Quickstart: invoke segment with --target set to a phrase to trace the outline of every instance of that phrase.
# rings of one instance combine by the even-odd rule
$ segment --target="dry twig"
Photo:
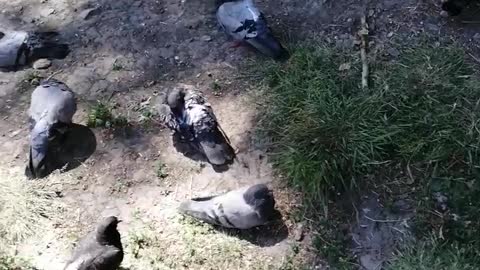
[[[367,51],[367,46],[368,26],[366,20],[366,16],[362,16],[361,21],[361,28],[358,34],[361,40],[360,49],[362,65],[362,78],[361,82],[362,84],[362,89],[367,89],[368,87],[368,76],[369,72],[368,68]]]

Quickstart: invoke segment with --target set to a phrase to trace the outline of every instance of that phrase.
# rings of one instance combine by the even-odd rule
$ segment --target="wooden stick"
[[[369,71],[367,55],[367,48],[368,44],[367,42],[368,30],[368,26],[366,21],[366,17],[365,15],[361,17],[361,29],[358,33],[361,40],[361,45],[360,49],[362,65],[362,76],[361,81],[362,85],[362,89],[368,89],[368,77]]]

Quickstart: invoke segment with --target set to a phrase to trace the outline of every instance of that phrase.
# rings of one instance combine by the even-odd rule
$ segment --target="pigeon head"
[[[262,184],[258,184],[248,188],[245,192],[243,196],[246,203],[251,206],[255,208],[263,216],[269,216],[273,210],[275,205],[275,201],[272,192],[266,185]]]
[[[49,132],[49,126],[43,121],[39,121],[32,130],[31,135],[30,145],[29,162],[25,172],[27,177],[31,179],[45,177],[48,173],[48,164],[47,160],[48,156]]]
[[[447,11],[450,16],[459,16],[463,8],[462,4],[457,1],[449,0],[451,1],[447,1],[442,4],[442,10]]]
[[[180,109],[184,104],[185,93],[182,90],[178,89],[174,89],[168,94],[167,99],[167,103],[171,109]]]
[[[118,246],[121,242],[120,241],[120,235],[117,229],[117,225],[121,222],[117,217],[113,216],[110,216],[106,218],[98,225],[97,229],[96,234],[97,241],[103,244],[106,244]]]

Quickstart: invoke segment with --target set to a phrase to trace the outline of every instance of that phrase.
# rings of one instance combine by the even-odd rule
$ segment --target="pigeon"
[[[178,133],[183,140],[189,143],[193,143],[199,151],[204,154],[210,163],[214,165],[225,165],[232,161],[235,157],[235,153],[227,137],[221,128],[209,103],[206,102],[204,98],[194,91],[179,89],[174,89],[168,94],[165,104],[160,104],[159,109],[160,118],[164,124],[176,133]]]
[[[217,11],[217,20],[226,33],[238,41],[244,41],[251,45],[262,53],[278,61],[287,60],[289,57],[289,52],[276,40],[267,24],[266,18],[255,6],[252,0],[238,0],[231,2],[226,2],[220,5]]]
[[[31,102],[29,110],[30,133],[30,145],[29,162],[26,169],[26,175],[30,178],[38,178],[45,177],[49,173],[48,162],[48,152],[50,142],[57,138],[61,138],[67,132],[77,108],[75,95],[69,87],[61,82],[51,78],[41,82],[39,86],[32,92],[31,98]]]
[[[28,65],[41,58],[62,59],[68,55],[69,51],[68,45],[59,43],[54,40],[58,33],[56,32],[36,32],[14,31],[0,31],[0,68],[6,71],[14,71],[19,69],[20,67]]]
[[[444,0],[442,4],[442,10],[447,12],[449,16],[456,16],[460,15],[465,6],[469,4],[470,1],[468,0]]]
[[[120,221],[114,215],[106,218],[97,226],[96,230],[90,233],[81,239],[75,250],[71,259],[65,266],[64,270],[114,270],[119,268],[124,256],[120,235],[117,229],[117,225]]]
[[[197,198],[181,203],[179,207],[179,212],[183,214],[188,215],[208,223],[229,228],[244,229],[248,229],[266,224],[272,217],[274,213],[275,201],[271,190],[265,184],[259,184],[238,189],[221,195],[201,198]]]

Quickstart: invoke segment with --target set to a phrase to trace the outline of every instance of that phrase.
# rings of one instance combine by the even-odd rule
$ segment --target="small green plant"
[[[128,124],[128,122],[126,118],[122,116],[114,117],[112,113],[112,108],[106,104],[99,101],[90,111],[87,122],[87,126],[92,128],[101,127],[109,128],[114,127],[120,127],[124,126]]]
[[[112,70],[115,71],[119,71],[123,69],[124,67],[121,65],[122,64],[117,61],[119,60],[115,60],[115,61],[112,66]]]
[[[157,167],[156,174],[158,178],[163,179],[169,176],[170,175],[166,172],[167,166],[161,162],[158,162]]]

